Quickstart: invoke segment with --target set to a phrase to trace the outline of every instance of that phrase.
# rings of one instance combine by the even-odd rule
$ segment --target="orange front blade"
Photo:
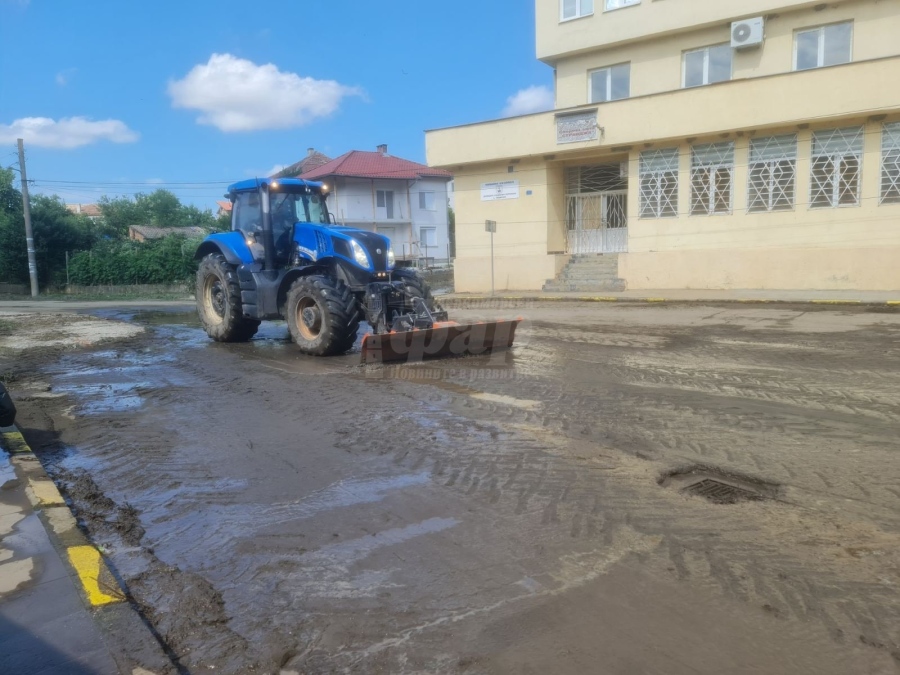
[[[436,324],[433,328],[375,335],[369,333],[363,338],[361,354],[362,363],[369,364],[398,361],[417,362],[430,358],[437,358],[449,356],[477,355],[511,347],[513,343],[516,329],[521,319],[510,321],[501,321],[460,325],[450,322]]]

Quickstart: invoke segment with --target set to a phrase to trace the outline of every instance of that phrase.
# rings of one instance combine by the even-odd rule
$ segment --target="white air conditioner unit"
[[[757,17],[755,18],[733,22],[731,28],[731,47],[737,50],[752,48],[761,46],[764,40],[764,17]]]

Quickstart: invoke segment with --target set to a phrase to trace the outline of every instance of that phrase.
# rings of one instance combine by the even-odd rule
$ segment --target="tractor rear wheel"
[[[326,356],[342,354],[349,350],[355,342],[360,321],[356,298],[343,282],[319,275],[310,275],[296,280],[288,291],[285,313],[292,339],[303,353],[319,356]]]
[[[240,288],[235,268],[227,262],[223,255],[216,253],[210,253],[201,260],[197,271],[195,294],[200,321],[209,337],[220,342],[244,342],[250,340],[257,332],[260,322],[243,317]]]

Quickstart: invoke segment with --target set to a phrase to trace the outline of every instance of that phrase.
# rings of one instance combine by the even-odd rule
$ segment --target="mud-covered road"
[[[248,345],[212,345],[189,313],[107,311],[104,316],[147,326],[147,332],[106,346],[5,360],[26,435],[184,672],[411,673],[808,673],[900,673],[900,313],[863,307],[586,305],[561,303],[453,311],[454,319],[526,316],[517,348],[502,356],[456,359],[405,367],[361,368],[357,356],[315,360],[295,353],[283,325],[272,324]]]

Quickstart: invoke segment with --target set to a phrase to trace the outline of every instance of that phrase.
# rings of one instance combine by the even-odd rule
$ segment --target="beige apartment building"
[[[562,270],[573,254],[611,255],[628,289],[679,288],[900,290],[900,0],[846,0],[826,3],[779,0],[536,0],[536,56],[554,69],[556,102],[553,111],[429,131],[426,136],[428,163],[454,172],[457,221],[456,290],[481,292],[490,288],[490,235],[485,230],[486,219],[498,222],[494,237],[496,289],[537,290]]]

